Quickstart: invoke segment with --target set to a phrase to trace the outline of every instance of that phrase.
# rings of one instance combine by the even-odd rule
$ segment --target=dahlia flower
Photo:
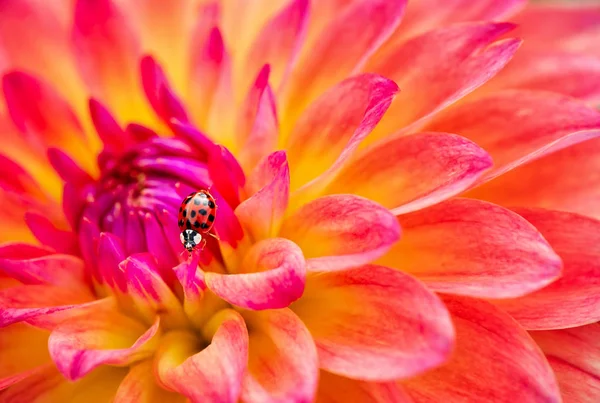
[[[600,401],[600,175],[600,47],[600,7],[527,4],[522,0],[219,0],[4,0],[0,2],[0,68],[2,72],[0,182],[0,402],[8,402],[548,402]],[[213,237],[206,236],[206,246],[188,253],[181,243],[177,216],[182,199],[198,190],[209,190],[218,205]]]

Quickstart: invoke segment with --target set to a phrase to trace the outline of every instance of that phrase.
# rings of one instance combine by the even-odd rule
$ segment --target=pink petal
[[[415,402],[466,401],[477,402],[481,400],[500,403],[521,402],[561,402],[560,394],[555,377],[544,356],[527,333],[506,314],[484,301],[464,297],[448,296],[443,298],[445,303],[451,314],[456,332],[456,346],[450,359],[446,364],[419,377],[401,382],[402,387]]]
[[[210,345],[194,355],[196,346],[189,346],[189,336],[185,337],[174,332],[170,337],[165,337],[157,358],[157,369],[159,380],[170,389],[182,394],[193,401],[206,402],[234,403],[238,401],[243,377],[246,371],[248,356],[248,332],[241,316],[236,311],[229,310],[221,312],[218,326],[212,338]],[[187,346],[181,339],[188,340]]]
[[[600,296],[597,291],[600,284],[600,221],[570,213],[537,209],[514,209],[536,227],[563,261],[564,267],[562,276],[547,287],[519,298],[497,301],[497,305],[509,313],[526,328],[538,330],[579,326],[600,320]]]
[[[0,188],[4,190],[22,194],[26,194],[40,200],[45,200],[47,197],[44,191],[40,190],[40,184],[24,169],[25,163],[23,166],[2,154],[0,154],[0,171],[1,175],[0,182]]]
[[[138,253],[130,256],[119,264],[119,269],[124,272],[127,284],[127,293],[133,300],[136,311],[142,315],[150,322],[156,315],[160,315],[163,325],[168,328],[185,326],[189,323],[183,311],[181,304],[173,292],[162,279],[158,270],[156,261],[154,257],[148,253]]]
[[[271,68],[271,81],[273,88],[278,89],[284,85],[300,53],[306,32],[309,12],[309,0],[290,0],[287,5],[267,21],[249,49],[244,66],[246,77],[251,77],[258,72],[262,65],[268,63]]]
[[[360,403],[385,402],[404,403],[413,403],[413,400],[409,398],[395,382],[367,382],[348,378],[332,374],[326,371],[321,371],[319,378],[319,387],[316,402],[319,403],[347,402]]]
[[[128,138],[124,130],[120,126],[112,114],[102,103],[95,99],[91,98],[89,101],[89,110],[91,119],[95,129],[106,150],[110,152],[122,152],[131,143],[131,139]]]
[[[370,61],[365,69],[382,75],[396,81],[402,90],[387,114],[368,141],[379,139],[400,129],[411,130],[422,121],[467,95],[486,82],[505,66],[519,47],[521,40],[515,39],[497,40],[499,36],[511,30],[514,26],[508,23],[483,23],[479,22],[440,28],[428,32],[400,44],[385,57]],[[436,130],[456,133],[451,130]],[[414,126],[406,128],[410,123]]]
[[[253,176],[262,176],[267,172],[272,176],[266,184],[238,206],[235,211],[236,215],[255,241],[261,240],[275,236],[279,231],[284,214],[287,208],[289,197],[289,190],[290,174],[285,152],[279,151],[268,156],[261,165]],[[251,178],[252,181],[259,182],[258,178]]]
[[[91,183],[94,180],[89,173],[82,169],[70,156],[60,149],[54,148],[49,148],[47,154],[51,165],[58,174],[65,182],[70,183],[80,188]]]
[[[134,30],[118,5],[113,0],[77,0],[75,3],[72,38],[75,55],[80,73],[87,85],[93,96],[112,106],[122,122],[133,119],[137,121],[143,118],[145,122],[150,120],[147,108],[139,90],[138,77],[138,62],[141,52],[141,46]]]
[[[563,149],[520,166],[468,192],[469,197],[482,199],[506,206],[522,206],[535,207],[574,212],[600,219],[600,177],[589,173],[600,171],[600,138],[596,138]]]
[[[318,365],[317,352],[310,333],[294,313],[288,309],[243,314],[250,328],[249,335],[249,352],[248,371],[243,384],[241,399],[245,402],[252,402],[263,403],[292,401],[297,402],[306,402],[313,401],[318,381]]]
[[[489,92],[501,88],[513,88],[549,91],[559,93],[584,100],[591,103],[600,101],[600,57],[554,51],[538,52],[530,51],[527,47],[522,51],[518,52],[514,59],[484,88]]]
[[[395,245],[390,252],[380,259],[378,263],[411,273],[437,292],[467,295],[484,298],[509,298],[523,295],[547,286],[561,275],[562,261],[534,226],[518,215],[499,206],[469,199],[452,199],[399,218],[404,234],[402,241]]]
[[[83,303],[88,302],[93,300],[93,296],[86,290],[79,287],[75,288],[66,288],[52,285],[41,284],[35,285],[18,286],[0,290],[0,328],[18,322],[31,320],[40,316],[44,317],[54,313],[63,311],[79,307]]]
[[[430,130],[447,131],[459,134],[475,142],[489,152],[494,162],[494,167],[481,181],[496,177],[526,162],[593,137],[600,135],[600,112],[561,95],[543,92],[520,90],[508,90],[495,93],[468,103],[464,103],[439,115],[426,127]]]
[[[303,200],[311,199],[306,193],[313,194],[329,182],[334,175],[381,119],[398,91],[396,84],[386,78],[371,74],[362,74],[345,80],[326,92],[309,107],[295,124],[293,129],[286,142],[291,172],[292,188],[296,189],[302,185],[309,183],[300,195]]]
[[[284,308],[301,296],[304,290],[306,272],[305,263],[301,249],[291,241],[280,238],[273,238],[256,243],[248,253],[239,269],[244,272],[237,274],[224,274],[209,272],[204,273],[204,280],[208,288],[214,293],[231,304],[245,308],[255,310]]]
[[[108,286],[123,293],[127,292],[127,280],[124,272],[120,270],[119,265],[126,257],[123,244],[120,238],[110,233],[102,232],[99,237],[97,249],[97,263],[99,275]]]
[[[549,331],[542,331],[530,332],[530,334],[545,354],[557,378],[564,402],[593,402],[600,399],[600,366],[598,365],[600,357],[600,324],[595,323],[590,325],[568,329]]]
[[[11,277],[25,284],[47,284],[75,288],[85,288],[85,264],[80,258],[66,254],[51,254],[47,249],[25,244],[13,244],[0,245],[0,270]]]
[[[115,403],[132,403],[136,402],[153,403],[160,403],[164,402],[175,403],[184,403],[185,399],[183,396],[167,391],[157,384],[153,371],[153,364],[151,360],[146,360],[132,366],[127,375],[119,386],[113,401]]]
[[[33,212],[25,213],[25,220],[28,227],[41,244],[51,247],[58,252],[67,254],[76,255],[79,253],[78,241],[75,232],[62,230],[56,227],[47,216]]]
[[[395,217],[385,208],[369,200],[353,195],[333,195],[317,199],[305,205],[291,216],[285,219],[280,232],[280,236],[292,240],[300,246],[307,260],[307,269],[314,271],[326,271],[341,270],[362,265],[372,261],[386,253],[394,243],[400,239],[401,230]]]
[[[404,11],[406,0],[357,0],[350,6],[335,14],[313,43],[307,43],[303,53],[290,78],[289,96],[286,104],[285,117],[296,116],[319,95],[323,88],[328,88],[357,71],[371,54],[386,40],[400,22]]]
[[[377,201],[397,214],[402,214],[418,210],[433,205],[458,194],[469,188],[482,174],[492,166],[492,161],[486,151],[470,141],[454,134],[430,132],[398,137],[392,137],[364,150],[356,156],[354,161],[343,168],[340,173],[324,193],[353,193]]]
[[[419,282],[406,274],[381,266],[368,265],[341,272],[331,272],[308,275],[304,297],[291,307],[307,326],[315,341],[319,355],[320,367],[325,370],[356,379],[374,381],[385,381],[412,376],[439,365],[447,359],[451,352],[454,336],[450,318],[442,302]]]
[[[83,377],[100,365],[126,365],[151,355],[157,344],[157,336],[160,321],[158,317],[150,329],[144,330],[144,325],[128,317],[116,312],[104,311],[96,311],[93,316],[85,317],[59,325],[51,334],[48,342],[48,346],[52,359],[63,376],[70,380],[76,380]]]

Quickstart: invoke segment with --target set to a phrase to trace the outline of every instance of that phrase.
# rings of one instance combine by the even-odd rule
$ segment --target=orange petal
[[[375,381],[387,381],[412,376],[439,365],[449,358],[453,344],[454,334],[448,313],[438,297],[413,278],[396,270],[380,266],[368,265],[346,271],[309,274],[304,297],[290,307],[306,325],[314,338],[319,356],[320,367],[325,370],[356,379]]]
[[[345,166],[328,188],[324,192],[328,194],[343,193],[353,193],[376,201],[398,215],[424,208],[456,195],[469,188],[492,164],[490,156],[482,149],[467,139],[449,133],[419,133],[410,136],[389,138],[359,153],[352,162]]]
[[[76,380],[85,376],[100,365],[109,365],[124,366],[151,355],[156,347],[160,320],[157,318],[153,325],[147,330],[143,324],[115,311],[97,310],[87,317],[79,317],[61,324],[52,332],[48,341],[48,348],[52,359],[63,376],[70,380]]]
[[[47,348],[48,332],[23,323],[17,323],[0,329],[0,390],[1,390],[17,382],[38,371],[40,366],[50,361],[50,357]]]
[[[406,0],[358,0],[334,15],[332,19],[319,35],[315,42],[304,47],[303,53],[290,78],[289,94],[284,112],[285,118],[295,121],[304,108],[308,105],[325,89],[354,73],[364,64],[366,60],[389,36],[400,22],[406,5]]]
[[[116,3],[111,0],[94,1],[90,0],[77,0],[75,6],[73,34],[73,42],[79,70],[93,96],[112,106],[119,119],[124,122],[133,120],[145,123],[154,123],[144,100],[138,77],[138,65],[141,52],[139,41],[134,32],[133,28]]]
[[[414,403],[395,382],[368,382],[356,380],[332,374],[326,371],[320,371],[319,387],[316,399],[316,403],[344,403],[348,402],[359,403],[385,402],[404,403]]]
[[[325,173],[320,180],[325,182],[339,168],[377,124],[389,106],[398,89],[395,83],[383,77],[372,74],[362,74],[347,79],[327,91],[310,106],[295,124],[288,138],[284,139],[291,171],[292,189],[295,189]]]
[[[242,82],[241,87],[245,88],[249,85],[248,78],[253,76],[261,69],[264,64],[269,64],[271,68],[271,85],[277,90],[284,85],[297,58],[303,43],[308,21],[309,0],[291,0],[288,5],[267,21],[254,41],[249,50],[243,65],[244,72],[241,78]]]
[[[489,152],[494,162],[494,167],[481,180],[488,180],[500,175],[526,162],[577,143],[600,135],[600,112],[565,96],[550,93],[524,90],[505,90],[478,99],[474,101],[461,104],[437,116],[427,126],[427,130],[448,131],[459,134],[473,141]]]
[[[236,208],[235,213],[241,223],[247,230],[256,242],[276,235],[279,231],[283,216],[287,208],[289,195],[289,169],[285,152],[279,151],[268,156],[249,180],[248,188],[252,188],[254,184],[260,180],[258,177],[271,176],[270,180]]]
[[[247,369],[248,351],[248,334],[245,323],[239,313],[231,310],[221,311],[212,321],[211,327],[216,328],[210,344],[200,352],[190,356],[199,346],[194,344],[189,335],[185,336],[178,332],[172,332],[163,337],[163,344],[156,357],[158,377],[162,383],[170,389],[182,394],[193,401],[204,402],[234,403],[238,401],[243,377]]]
[[[422,210],[398,218],[404,233],[403,239],[393,247],[391,251],[378,260],[380,264],[396,268],[414,275],[434,291],[488,298],[506,298],[523,295],[546,286],[561,275],[562,261],[534,226],[518,215],[504,208],[475,200],[463,199],[452,199]]]
[[[560,402],[560,392],[554,375],[543,354],[524,330],[506,314],[485,301],[463,297],[447,296],[443,300],[451,313],[456,333],[456,346],[449,362],[440,367],[413,379],[401,381],[401,386],[417,402],[466,401],[478,402],[482,400],[498,403],[525,402]]]
[[[496,301],[498,306],[507,311],[526,328],[537,330],[579,326],[600,320],[600,296],[597,291],[600,284],[600,221],[570,213],[537,209],[518,208],[514,210],[533,224],[541,233],[564,262],[563,276],[547,287],[528,295],[516,299]]]
[[[297,243],[300,247],[307,261],[307,270],[320,271],[342,270],[351,267],[356,267],[370,262],[386,253],[393,244],[400,239],[401,230],[395,217],[385,208],[369,200],[353,195],[333,195],[317,199],[305,205],[295,213],[284,220],[281,230],[280,235]]]
[[[244,402],[271,403],[288,401],[299,402],[306,402],[313,401],[318,381],[318,367],[317,352],[310,333],[294,313],[288,309],[271,310],[255,313],[243,313],[250,329],[249,334],[249,352],[248,371],[244,380],[241,398]]]
[[[590,325],[568,329],[549,331],[541,331],[529,332],[545,354],[556,375],[564,402],[587,402],[592,403],[600,400],[600,367],[598,363],[600,359],[600,324],[596,323]]]
[[[153,370],[153,364],[151,360],[146,360],[132,366],[120,385],[119,386],[113,401],[115,403],[161,403],[165,402],[174,403],[182,403],[186,400],[183,396],[169,392],[157,385]]]
[[[574,212],[600,219],[600,177],[589,173],[600,172],[600,138],[595,138],[566,148],[520,166],[470,191],[466,195],[470,197],[482,199],[506,206],[521,206],[536,207]]]
[[[507,23],[483,23],[479,22],[440,28],[430,31],[401,44],[384,58],[371,60],[364,70],[377,73],[396,81],[402,91],[390,108],[389,112],[376,129],[374,134],[369,137],[369,142],[400,130],[411,130],[404,127],[426,118],[443,109],[470,93],[490,79],[507,64],[520,45],[520,40],[516,39],[497,40],[499,36],[511,30],[514,25]],[[451,130],[434,130],[445,131],[462,134]]]

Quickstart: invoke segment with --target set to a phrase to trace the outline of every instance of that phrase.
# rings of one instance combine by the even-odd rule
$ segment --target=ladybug
[[[207,190],[201,190],[188,195],[182,202],[179,210],[178,219],[178,225],[181,232],[180,239],[185,248],[190,252],[203,241],[202,234],[207,234],[219,239],[213,234],[209,233],[213,226],[216,216],[217,207],[213,196]]]

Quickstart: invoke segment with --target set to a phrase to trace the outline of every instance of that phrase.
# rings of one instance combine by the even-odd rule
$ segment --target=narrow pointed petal
[[[76,0],[75,7],[72,38],[80,73],[87,85],[93,96],[114,107],[115,112],[121,121],[125,121],[133,119],[137,121],[149,121],[148,110],[141,95],[138,80],[138,62],[141,52],[140,43],[132,27],[117,3],[111,0]]]
[[[414,401],[403,392],[402,388],[394,382],[367,382],[348,378],[332,374],[326,371],[321,371],[319,378],[319,387],[316,399],[316,403],[342,403],[351,401],[357,403],[387,402],[402,403],[413,403]]]
[[[54,148],[50,148],[48,151],[48,158],[53,168],[65,182],[70,183],[78,187],[83,187],[93,181],[93,179],[90,174],[81,168],[70,156],[60,149]]]
[[[568,329],[549,331],[540,331],[530,332],[530,334],[545,354],[557,378],[564,402],[587,402],[592,403],[600,399],[600,367],[598,363],[600,359],[600,324],[595,323],[590,325]]]
[[[307,45],[290,79],[289,97],[285,114],[286,118],[295,117],[309,104],[317,97],[322,89],[330,87],[360,69],[367,59],[389,36],[400,22],[406,4],[405,0],[360,0],[353,3],[341,12],[336,14],[314,42]]]
[[[127,280],[124,272],[120,270],[119,265],[126,257],[123,244],[120,238],[110,233],[102,232],[99,237],[97,251],[97,263],[99,275],[108,286],[123,293],[127,292]]]
[[[245,313],[244,316],[250,328],[249,337],[249,352],[248,371],[243,384],[241,398],[244,402],[253,403],[275,403],[289,401],[299,401],[306,402],[313,401],[318,381],[318,363],[316,347],[308,330],[296,315],[289,309],[271,310],[258,313]]]
[[[492,160],[485,150],[465,138],[452,134],[431,132],[391,138],[361,152],[352,163],[347,165],[324,192],[329,194],[344,193],[352,193],[377,201],[396,214],[402,214],[418,210],[433,205],[458,194],[469,188],[482,174],[492,166]]]
[[[115,403],[134,403],[138,402],[147,403],[160,403],[164,402],[175,403],[184,403],[185,399],[183,396],[167,391],[159,386],[156,382],[153,371],[153,364],[151,360],[146,360],[132,366],[127,375],[119,386],[113,401]]]
[[[369,140],[379,139],[406,127],[443,109],[470,93],[490,79],[507,64],[520,45],[520,40],[514,39],[496,40],[503,34],[511,30],[514,26],[508,23],[471,23],[435,29],[401,44],[385,58],[372,61],[365,69],[394,80],[402,90],[388,113]]]
[[[305,205],[284,221],[279,235],[297,243],[301,248],[307,261],[307,269],[313,271],[328,271],[341,270],[362,265],[370,262],[386,253],[394,243],[400,239],[401,229],[395,217],[385,208],[369,200],[353,195],[332,195],[317,199]]]
[[[403,239],[377,262],[413,274],[434,291],[486,298],[507,298],[521,296],[547,286],[561,275],[562,261],[538,230],[519,215],[499,206],[471,199],[453,199],[399,218],[403,231]]]
[[[0,153],[0,188],[4,190],[18,193],[22,193],[30,195],[35,198],[41,200],[45,200],[47,197],[45,193],[40,188],[40,186],[34,178],[20,164]]]
[[[0,353],[0,391],[15,383],[40,370],[40,367],[49,361],[49,355],[47,349],[48,332],[40,329],[37,329],[27,324],[16,324],[0,329],[0,346],[2,346]]]
[[[357,379],[373,381],[388,381],[415,375],[437,366],[449,358],[452,349],[454,334],[449,315],[441,301],[418,281],[404,273],[380,266],[369,265],[341,272],[331,272],[308,276],[304,297],[291,307],[309,329],[316,343],[321,368],[337,374]]]
[[[266,170],[272,175],[270,180],[261,188],[238,206],[235,211],[236,215],[255,241],[258,241],[275,236],[279,231],[283,217],[288,205],[289,193],[290,174],[285,152],[279,151],[270,155],[259,168],[259,171],[253,174],[253,176],[263,176]],[[259,180],[251,178],[250,180],[256,182]]]
[[[30,321],[40,316],[44,317],[53,313],[59,312],[76,308],[82,304],[93,300],[93,296],[88,292],[80,288],[67,288],[50,285],[41,284],[37,285],[18,286],[6,289],[0,291],[0,328],[15,323],[23,321]]]
[[[534,225],[540,232],[563,261],[564,267],[562,276],[547,287],[519,298],[496,301],[497,305],[509,313],[527,329],[537,330],[572,327],[600,321],[600,296],[597,291],[600,284],[600,221],[583,216],[570,213],[537,209],[521,209],[514,210]]]
[[[182,336],[176,332],[166,336],[157,355],[157,371],[160,381],[169,388],[185,396],[193,401],[228,403],[236,403],[240,394],[242,381],[247,368],[248,352],[248,332],[241,316],[235,310],[220,311],[219,318],[213,319],[221,323],[215,324],[216,330],[208,347],[197,353],[193,350],[199,346],[190,345],[189,336],[183,338],[187,343],[182,342]],[[196,386],[200,384],[202,388]]]
[[[78,162],[90,172],[94,172],[93,160],[87,158],[90,151],[81,125],[74,111],[65,100],[53,87],[26,73],[18,71],[14,71],[3,75],[3,89],[8,111],[13,121],[17,127],[30,143],[30,148],[39,150],[44,155],[47,147],[60,147],[75,157]]]
[[[130,142],[126,134],[109,110],[98,100],[91,98],[89,101],[89,109],[91,118],[95,129],[104,146],[104,149],[110,152],[122,152]]]
[[[459,134],[473,141],[489,152],[494,162],[494,167],[481,180],[488,180],[507,172],[526,162],[577,143],[600,135],[600,112],[565,96],[543,92],[520,90],[507,90],[489,95],[471,102],[464,103],[439,115],[427,126],[427,130],[448,131]]]
[[[148,253],[133,254],[119,264],[119,268],[123,270],[126,278],[128,294],[131,296],[137,309],[146,319],[151,320],[157,315],[160,315],[163,325],[167,327],[180,327],[189,324],[179,301],[172,291],[160,276],[155,258]]]
[[[78,257],[66,254],[56,254],[52,253],[47,249],[25,244],[12,243],[0,246],[0,270],[8,275],[24,284],[48,284],[58,286],[63,286],[73,288],[80,288],[85,287],[85,263]]]
[[[75,233],[71,231],[67,231],[57,228],[46,215],[33,212],[26,213],[24,218],[27,225],[38,241],[42,244],[50,247],[61,253],[76,255],[79,253],[79,249],[77,237]]]
[[[76,380],[83,377],[100,365],[126,365],[151,355],[156,346],[160,320],[157,318],[153,325],[147,330],[141,323],[121,314],[104,310],[98,310],[92,315],[59,325],[51,334],[48,343],[49,351],[52,359],[63,376],[70,380]]]
[[[486,400],[501,403],[508,403],[516,401],[546,402],[561,403],[559,389],[553,372],[542,353],[528,334],[513,320],[506,314],[485,301],[463,297],[448,296],[443,298],[445,304],[451,314],[456,332],[456,345],[450,360],[440,367],[415,378],[399,382],[401,386],[415,402],[464,401],[480,401],[484,395]]]
[[[389,106],[398,91],[396,84],[386,78],[372,74],[362,74],[347,79],[327,91],[308,108],[296,123],[286,140],[292,180],[292,188],[295,189],[325,173],[325,177],[330,178],[339,168],[377,124]],[[317,137],[314,133],[320,133]]]
[[[285,84],[293,66],[297,60],[303,43],[308,22],[309,0],[291,0],[288,5],[271,18],[264,26],[249,49],[244,65],[245,72],[243,76],[251,77],[259,71],[263,64],[268,63],[271,68],[271,84],[276,91]],[[247,86],[242,84],[244,89]]]
[[[304,258],[301,249],[291,241],[281,238],[273,238],[256,243],[250,250],[241,265],[239,274],[224,274],[209,272],[204,273],[204,281],[210,290],[223,299],[234,305],[253,310],[274,309],[287,307],[291,303],[301,297],[304,290],[306,271]]]
[[[600,171],[600,138],[596,138],[563,149],[520,166],[470,191],[466,195],[470,197],[486,200],[505,206],[524,206],[566,211],[577,213],[600,219],[600,177],[589,173]]]

